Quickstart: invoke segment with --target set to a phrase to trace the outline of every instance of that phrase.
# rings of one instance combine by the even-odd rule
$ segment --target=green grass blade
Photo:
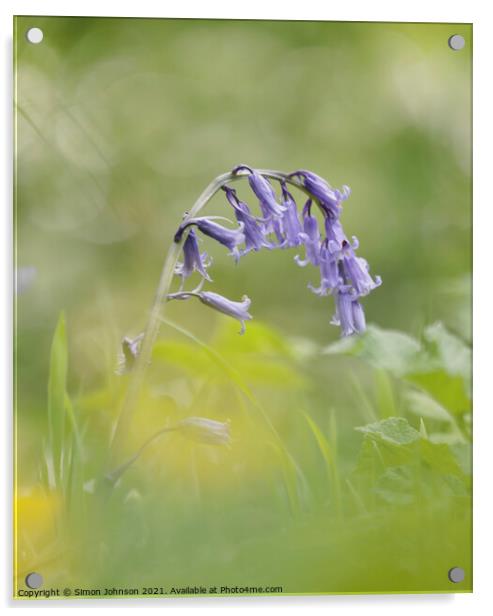
[[[48,388],[48,430],[49,438],[48,445],[53,464],[55,485],[60,484],[62,472],[62,458],[65,423],[65,407],[66,385],[68,358],[65,317],[62,311],[57,324],[51,346]]]
[[[298,490],[297,471],[296,466],[289,453],[283,445],[278,442],[272,441],[269,443],[276,453],[281,463],[281,469],[284,485],[286,489],[291,511],[295,518],[299,517],[301,511],[300,500]]]
[[[335,451],[335,446],[331,445],[315,421],[305,412],[303,414],[317,443],[325,462],[333,499],[336,510],[339,515],[342,513],[342,505],[340,483],[340,479],[337,467]],[[332,414],[331,421],[332,428],[335,433],[335,416]],[[334,432],[333,437],[334,444],[336,436]]]
[[[400,414],[397,408],[391,379],[389,373],[382,369],[376,369],[374,374],[375,382],[375,388],[378,410],[380,419],[396,416]]]

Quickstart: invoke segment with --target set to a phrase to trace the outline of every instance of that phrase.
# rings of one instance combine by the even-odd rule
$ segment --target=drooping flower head
[[[285,207],[281,205],[277,202],[275,191],[268,179],[264,177],[257,171],[245,165],[241,165],[233,169],[233,173],[244,170],[248,172],[248,181],[255,195],[257,196],[264,218],[268,218],[275,217],[280,218],[285,210]]]
[[[168,294],[168,299],[186,300],[192,297],[196,297],[204,304],[220,312],[241,322],[241,329],[240,334],[245,333],[245,321],[253,319],[248,311],[251,301],[245,294],[240,302],[236,302],[228,299],[220,294],[208,291],[200,291],[198,292],[180,292]]]
[[[341,251],[343,246],[343,242],[348,240],[347,239],[343,229],[340,219],[332,215],[326,215],[324,223],[326,235],[329,245],[332,252]]]
[[[144,332],[133,338],[126,336],[121,340],[121,353],[117,370],[116,369],[117,374],[124,374],[132,370],[139,354],[142,342],[144,337]]]
[[[239,165],[233,169],[234,181],[246,176],[253,192],[259,202],[261,215],[255,216],[248,205],[239,199],[235,190],[226,184],[221,185],[238,223],[238,228],[227,228],[215,221],[220,217],[195,217],[184,221],[175,234],[175,241],[180,242],[185,230],[192,226],[196,227],[205,235],[227,247],[237,261],[241,255],[264,248],[272,249],[305,246],[304,259],[297,255],[295,259],[300,266],[313,265],[320,270],[320,287],[307,286],[319,296],[333,295],[337,307],[332,322],[340,325],[343,336],[362,332],[365,328],[365,318],[360,299],[381,284],[381,278],[370,276],[368,262],[355,254],[359,243],[353,235],[351,243],[347,238],[341,222],[342,202],[350,196],[350,190],[346,185],[340,190],[332,188],[328,182],[313,172],[301,169],[289,174],[273,171],[260,171],[246,165]],[[196,297],[206,305],[241,322],[241,333],[245,332],[245,321],[252,319],[248,311],[251,302],[245,295],[241,302],[234,302],[216,293],[201,290],[203,282],[210,279],[206,269],[209,264],[205,253],[200,253],[195,233],[190,230],[184,244],[184,261],[176,267],[176,273],[182,277],[182,286],[179,292],[169,294],[168,299],[185,299]],[[288,189],[288,184],[294,185],[309,195],[300,218],[296,201],[293,195]],[[193,292],[182,291],[184,281],[194,270],[202,274],[202,282]],[[322,238],[313,205],[318,206],[323,222],[321,229],[326,232]],[[273,178],[280,183],[281,195],[279,202],[269,178]],[[244,249],[238,249],[244,243]]]
[[[309,287],[315,294],[323,296],[328,294],[334,290],[340,285],[342,280],[339,273],[337,254],[329,248],[329,242],[326,238],[323,242],[320,251],[319,259],[320,275],[321,280],[319,288],[314,288],[310,283]]]
[[[341,201],[347,199],[350,193],[349,186],[344,186],[342,192],[331,187],[323,178],[312,172],[305,170],[299,170],[289,175],[292,177],[297,177],[302,181],[303,185],[313,196],[320,204],[323,209],[335,217],[340,216],[341,205]]]
[[[233,207],[235,216],[238,222],[243,225],[243,233],[245,237],[245,249],[241,252],[242,256],[252,250],[257,251],[263,247],[272,248],[274,247],[266,238],[256,219],[252,214],[247,204],[239,200],[235,190],[226,186],[223,189],[229,202]]]
[[[238,246],[245,241],[245,236],[243,232],[243,223],[241,223],[237,229],[229,229],[217,223],[210,217],[196,217],[188,220],[180,225],[174,237],[174,242],[179,242],[186,228],[190,226],[195,225],[204,234],[210,237],[228,248],[237,261],[239,257]]]
[[[305,204],[303,210],[303,232],[299,235],[305,246],[306,255],[304,260],[301,260],[299,256],[295,257],[296,262],[302,267],[306,266],[309,262],[316,266],[319,266],[320,240],[320,234],[317,220],[311,213],[312,201],[309,199]]]
[[[199,272],[205,280],[212,281],[206,270],[211,261],[207,257],[207,253],[204,252],[201,254],[199,249],[197,237],[192,227],[189,232],[183,246],[183,263],[178,263],[175,269],[175,274],[182,278],[182,283],[195,271]]]
[[[363,333],[366,328],[364,313],[361,305],[358,300],[358,296],[354,289],[348,285],[343,285],[337,289],[335,293],[336,297],[336,310],[331,323],[340,326],[342,336],[348,336],[357,333]]]
[[[281,219],[281,228],[284,235],[284,242],[283,247],[290,247],[299,246],[302,242],[301,234],[303,230],[298,216],[298,212],[296,203],[292,195],[288,190],[285,182],[281,182],[282,196],[283,205],[284,205],[286,209]]]
[[[359,296],[363,296],[367,295],[375,288],[381,284],[381,278],[377,275],[374,281],[369,273],[369,266],[366,260],[355,255],[353,247],[345,240],[342,249],[343,257],[342,262],[347,277],[351,282],[354,288],[357,292]]]
[[[216,445],[226,445],[230,443],[230,427],[229,422],[223,422],[201,417],[188,417],[178,422],[176,428],[183,436],[200,443]]]

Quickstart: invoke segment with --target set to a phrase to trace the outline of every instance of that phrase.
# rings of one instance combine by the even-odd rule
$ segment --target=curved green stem
[[[154,434],[145,441],[133,456],[131,456],[128,460],[112,471],[106,474],[105,479],[110,482],[113,486],[116,482],[123,474],[140,456],[147,447],[153,442],[164,434],[174,431],[178,428],[176,427],[166,427]]]
[[[110,450],[110,457],[114,456],[116,447],[127,430],[138,400],[145,374],[150,361],[153,346],[159,331],[160,319],[163,315],[165,306],[181,248],[182,240],[178,242],[173,242],[167,253],[145,331],[141,347],[130,377],[130,383],[117,420],[111,441]],[[233,173],[229,172],[218,176],[206,187],[182,222],[184,223],[195,217],[221,188],[227,184],[247,177],[248,173]],[[259,173],[266,177],[291,184],[312,198],[313,197],[300,182],[284,173],[279,171],[267,169],[258,169]]]

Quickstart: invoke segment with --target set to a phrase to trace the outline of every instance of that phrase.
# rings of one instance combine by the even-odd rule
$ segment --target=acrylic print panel
[[[17,598],[336,593],[465,592],[472,589],[471,550],[471,26],[462,24],[359,23],[19,17],[15,18],[15,578],[14,593]]]

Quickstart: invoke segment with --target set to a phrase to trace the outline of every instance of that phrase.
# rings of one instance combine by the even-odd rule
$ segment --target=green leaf
[[[62,469],[62,457],[65,423],[66,384],[68,359],[65,317],[62,311],[57,324],[51,346],[48,388],[48,431],[49,435],[48,446],[52,462],[56,482],[61,481]]]
[[[411,391],[406,394],[407,409],[417,416],[421,417],[449,423],[454,422],[454,419],[448,411],[441,405],[427,394],[419,391]]]
[[[463,470],[458,460],[452,451],[449,445],[440,443],[434,443],[428,440],[423,440],[420,445],[422,458],[432,469],[441,474],[453,475],[462,478],[464,474]]]
[[[154,345],[152,356],[153,360],[163,361],[170,365],[177,366],[193,376],[210,377],[215,374],[217,375],[219,367],[216,362],[211,362],[211,358],[206,351],[195,344],[173,340],[159,340]]]
[[[421,438],[420,433],[411,426],[406,419],[399,417],[391,417],[380,421],[356,428],[354,429],[368,435],[381,441],[389,443],[393,445],[407,445],[417,441]]]
[[[238,324],[224,318],[212,342],[212,346],[224,354],[240,354],[244,356],[251,353],[269,355],[277,357],[293,358],[293,352],[290,344],[284,336],[265,324],[256,321],[248,324],[248,335],[239,338],[238,333]]]
[[[463,378],[466,383],[470,384],[472,361],[472,355],[470,347],[463,341],[445,328],[442,323],[438,322],[428,327],[427,327],[424,333],[424,338],[431,353],[437,357],[447,374],[459,376]]]
[[[367,332],[361,336],[351,336],[329,346],[323,352],[327,354],[341,353],[361,358],[378,369],[384,369],[394,376],[411,382],[427,392],[446,409],[455,414],[467,413],[471,406],[471,350],[465,342],[448,331],[442,323],[435,323],[424,331],[422,344],[406,334],[396,331],[380,329],[374,325],[369,326]]]
[[[387,469],[378,479],[374,488],[374,492],[387,503],[394,505],[407,505],[411,503],[415,500],[415,495],[413,477],[410,469],[405,466],[395,466]]]
[[[326,354],[337,354],[341,353],[359,357],[378,368],[387,370],[396,376],[403,376],[416,369],[422,364],[421,346],[413,337],[401,332],[382,329],[374,325],[369,325],[364,335],[344,338],[337,342],[330,345],[322,351]]]
[[[363,433],[364,437],[359,456],[357,465],[354,472],[359,475],[374,481],[377,472],[380,473],[389,467],[416,463],[419,455],[417,448],[422,437],[420,433],[416,430],[403,417],[392,417],[354,429]]]
[[[452,376],[441,370],[436,370],[432,371],[417,373],[407,375],[406,380],[418,386],[427,392],[440,404],[454,414],[463,414],[468,412],[471,408],[471,400],[466,391],[466,385],[462,377],[458,376]]]
[[[263,355],[255,356],[254,354],[245,356],[237,355],[233,357],[235,367],[245,380],[252,385],[265,385],[272,389],[276,388],[281,390],[296,389],[302,388],[305,384],[305,380],[301,374],[287,363],[262,356]]]

